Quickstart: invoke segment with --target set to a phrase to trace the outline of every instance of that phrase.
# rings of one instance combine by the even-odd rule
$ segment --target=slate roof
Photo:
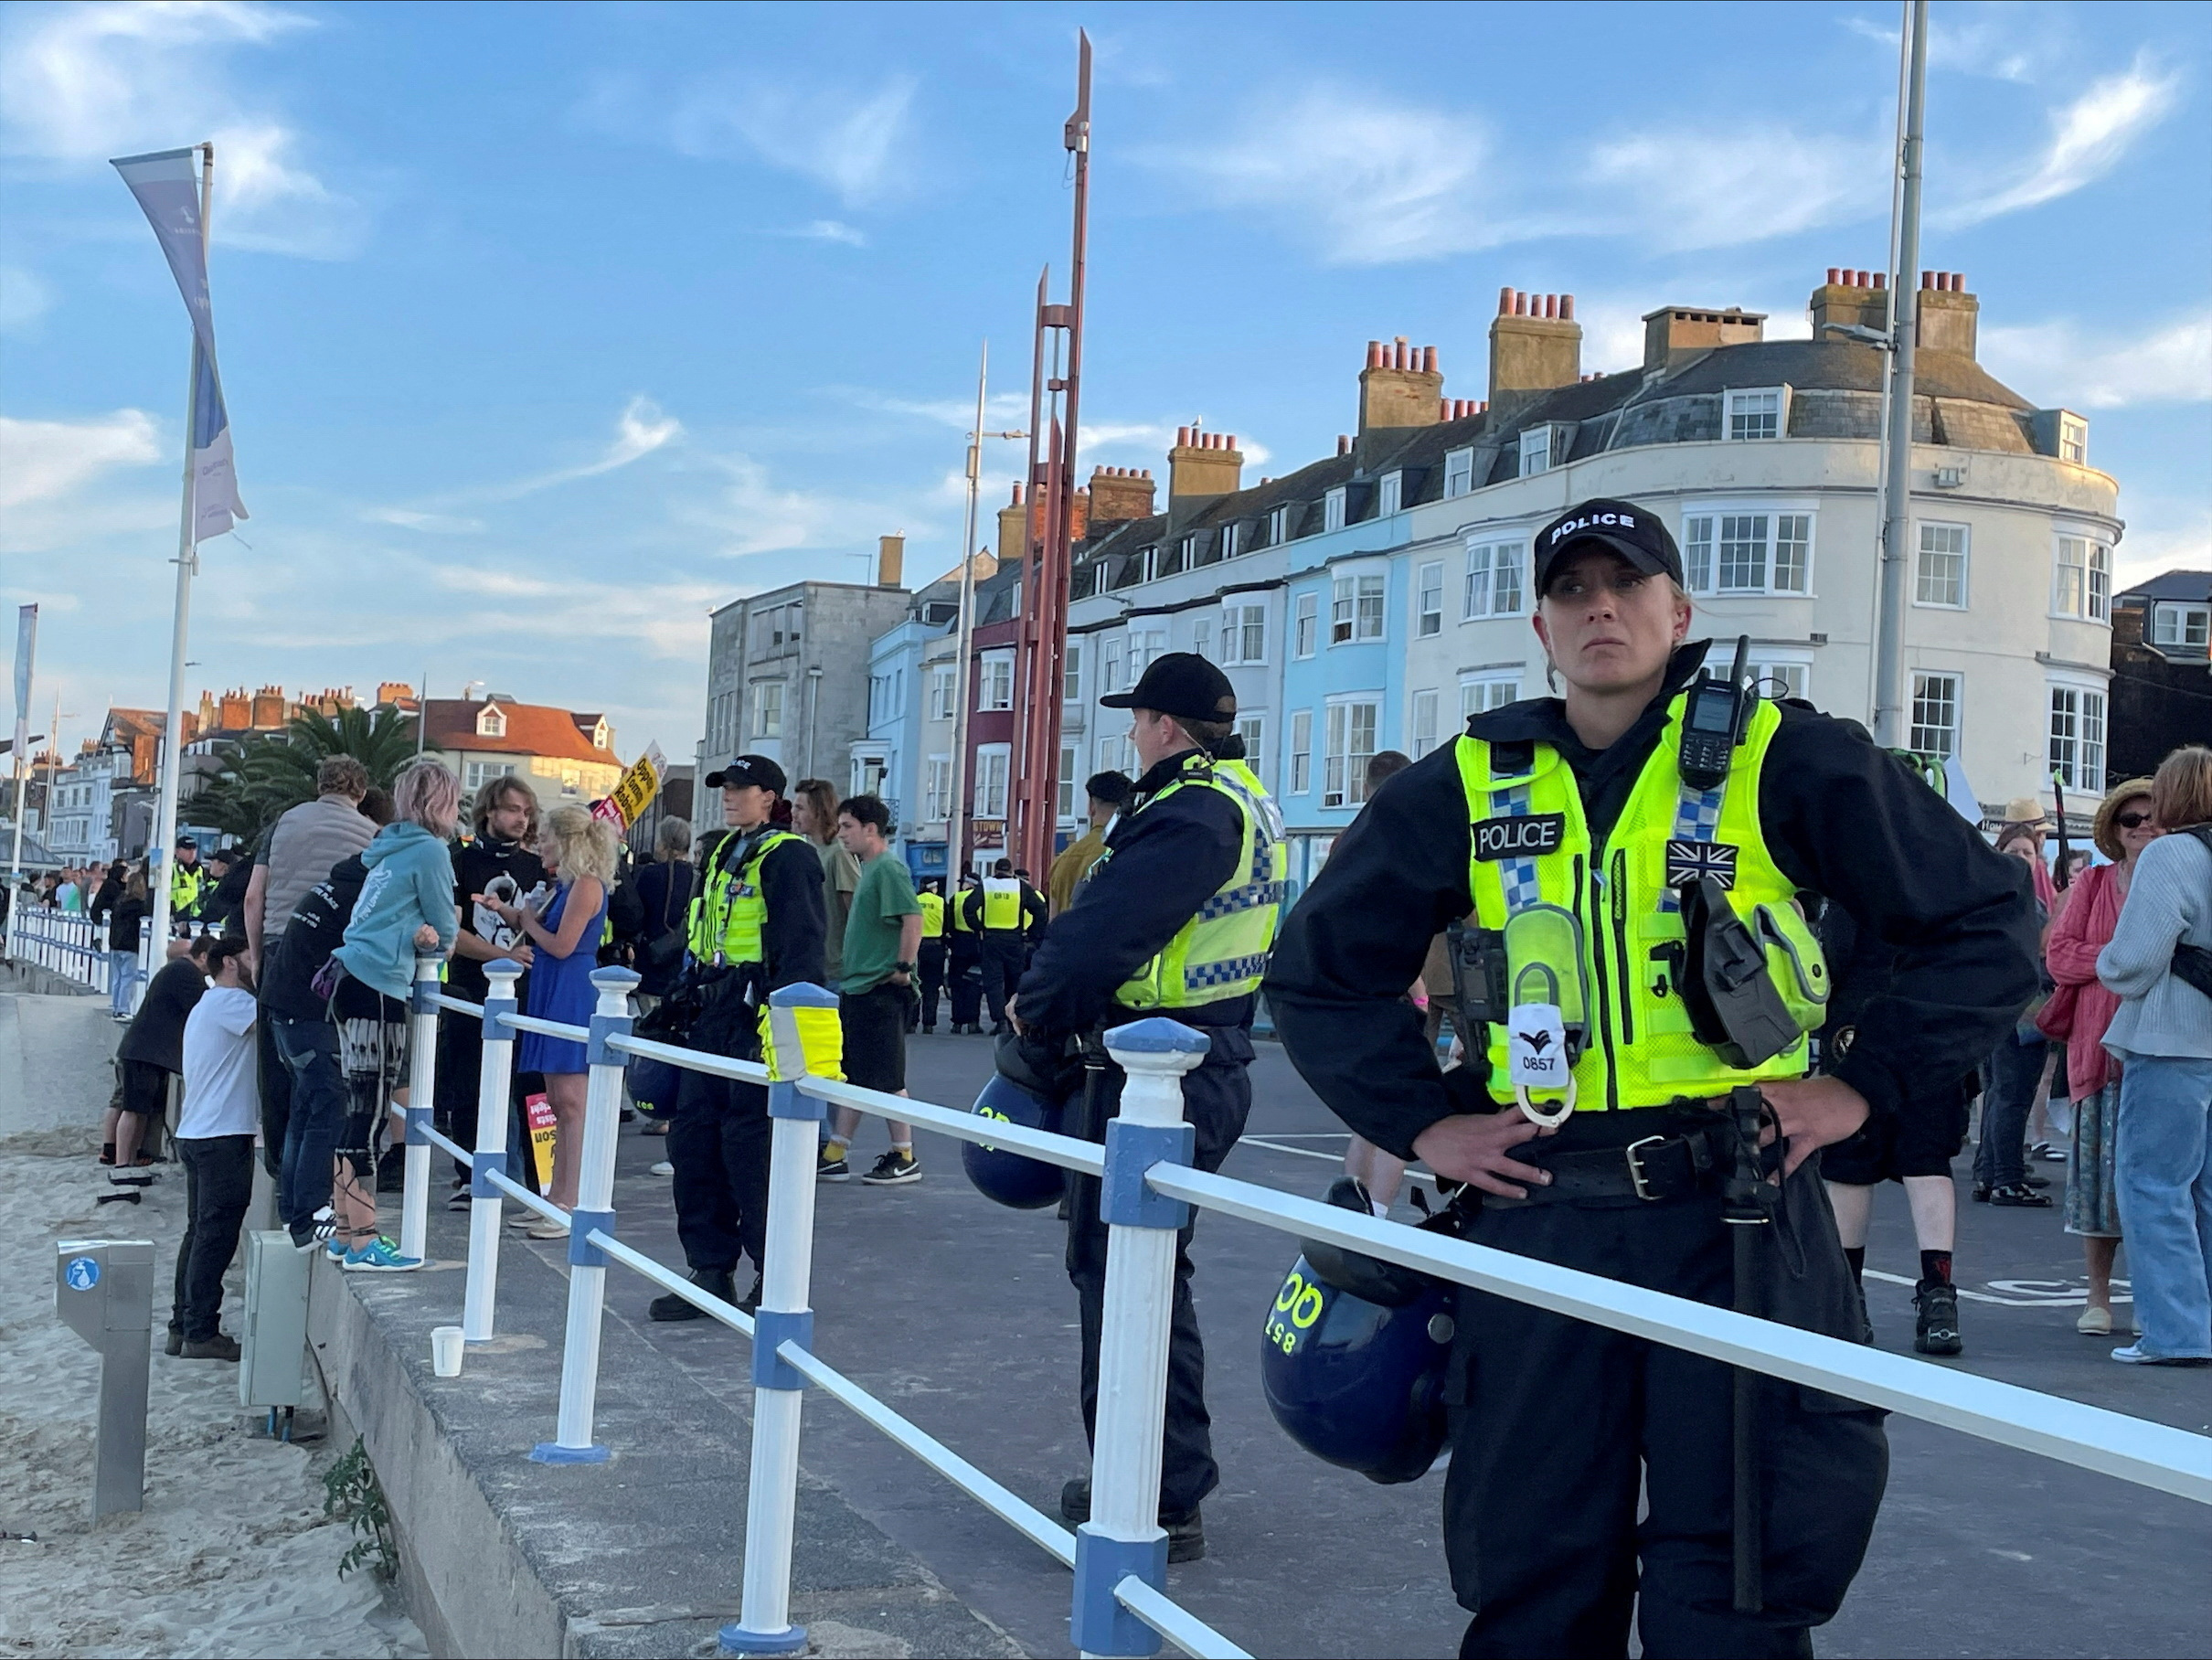
[[[2196,601],[2212,598],[2212,571],[2181,569],[2165,572],[2120,592],[2115,598],[2117,601],[2137,601],[2145,603],[2163,601]]]

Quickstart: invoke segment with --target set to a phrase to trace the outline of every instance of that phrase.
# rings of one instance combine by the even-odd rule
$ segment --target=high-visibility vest
[[[1022,885],[1016,878],[987,878],[983,880],[983,927],[986,931],[998,932],[1019,931],[1023,925]]]
[[[1259,988],[1276,934],[1287,874],[1287,848],[1280,813],[1249,765],[1196,752],[1186,758],[1180,773],[1137,809],[1140,815],[1183,788],[1216,789],[1239,808],[1243,827],[1239,860],[1220,888],[1174,936],[1167,946],[1115,992],[1115,1003],[1131,1009],[1190,1007],[1251,994]],[[1111,858],[1111,848],[1091,866],[1090,880],[1101,879]]]
[[[1505,931],[1510,919],[1527,915],[1521,933],[1536,943],[1525,957],[1506,936],[1509,995],[1515,1003],[1577,1004],[1586,1017],[1587,1041],[1571,1069],[1578,1111],[1648,1107],[1720,1095],[1739,1085],[1804,1076],[1808,1069],[1807,1035],[1824,1019],[1829,978],[1821,949],[1795,899],[1796,886],[1777,866],[1764,840],[1759,815],[1759,776],[1781,716],[1771,702],[1756,702],[1721,785],[1702,791],[1681,780],[1676,755],[1687,695],[1676,696],[1664,728],[1603,848],[1593,849],[1575,773],[1550,745],[1513,746],[1532,756],[1526,771],[1494,773],[1491,744],[1468,735],[1457,740],[1457,755],[1471,825],[1470,887],[1482,929]],[[1721,878],[1730,905],[1765,951],[1769,974],[1803,1031],[1793,1045],[1758,1065],[1739,1069],[1696,1036],[1677,983],[1686,951],[1676,884],[1708,873]],[[1502,1102],[1514,1100],[1507,1026],[1501,1020],[1489,1027],[1490,1093]],[[1556,1110],[1567,1091],[1530,1087],[1531,1101]],[[1542,823],[1516,831],[1508,822],[1526,817]]]
[[[186,867],[181,861],[173,861],[170,886],[171,912],[178,918],[192,918],[197,916],[200,908],[207,872],[197,864]]]
[[[692,899],[687,918],[687,944],[698,961],[717,966],[757,963],[764,961],[763,933],[768,907],[760,888],[760,867],[766,856],[780,845],[804,839],[790,832],[772,830],[762,835],[737,869],[725,865],[725,852],[743,846],[743,836],[732,837],[717,855],[698,894]]]
[[[957,889],[948,902],[949,924],[950,931],[954,933],[969,934],[973,931],[967,919],[966,901],[974,889]]]
[[[942,938],[945,926],[945,902],[942,897],[933,892],[925,890],[916,895],[922,920],[921,937],[926,940]]]

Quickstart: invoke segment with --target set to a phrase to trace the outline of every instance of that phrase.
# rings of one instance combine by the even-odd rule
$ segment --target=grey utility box
[[[94,1474],[94,1516],[143,1509],[145,1441],[150,1375],[152,1297],[154,1259],[154,1243],[144,1240],[80,1240],[58,1241],[56,1302],[58,1315],[102,1357]]]
[[[295,1407],[302,1403],[308,1309],[309,1272],[314,1253],[296,1250],[286,1229],[250,1232],[247,1237],[244,1322],[239,1385],[240,1404],[248,1408]]]

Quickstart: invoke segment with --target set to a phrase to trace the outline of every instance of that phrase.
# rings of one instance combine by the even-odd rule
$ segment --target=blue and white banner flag
[[[34,603],[19,606],[18,638],[14,665],[14,685],[16,717],[12,751],[18,770],[28,766],[29,708],[39,606]]]
[[[194,480],[194,543],[231,530],[234,521],[250,516],[239,497],[230,434],[218,367],[202,225],[198,146],[119,159],[112,162],[146,215],[178,283],[195,329],[190,438]]]

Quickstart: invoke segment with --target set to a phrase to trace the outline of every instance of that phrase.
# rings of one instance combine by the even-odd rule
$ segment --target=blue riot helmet
[[[1296,1443],[1324,1461],[1357,1471],[1381,1484],[1416,1481],[1432,1466],[1447,1433],[1443,1395],[1454,1331],[1455,1287],[1364,1255],[1310,1241],[1282,1283],[1263,1321],[1262,1390],[1276,1421]],[[1330,1200],[1364,1212],[1365,1195],[1341,1197],[1333,1188]]]
[[[962,1167],[973,1185],[988,1198],[1015,1208],[1034,1209],[1058,1204],[1066,1189],[1062,1168],[1003,1148],[964,1142],[962,1150]],[[996,1073],[979,1094],[973,1110],[976,1114],[1026,1127],[1058,1133],[1061,1128],[1062,1110],[1043,1095]]]

